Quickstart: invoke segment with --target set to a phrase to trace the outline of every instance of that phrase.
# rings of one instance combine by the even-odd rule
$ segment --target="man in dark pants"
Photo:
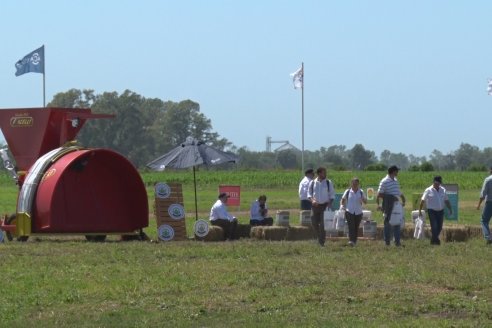
[[[487,244],[492,244],[492,239],[490,235],[489,224],[490,220],[492,216],[492,167],[490,167],[489,175],[484,181],[481,192],[479,202],[477,206],[477,210],[479,210],[481,203],[485,200],[486,202],[482,213],[481,222],[484,239],[485,239]]]
[[[220,226],[224,231],[224,239],[233,240],[236,238],[237,219],[228,213],[226,204],[229,197],[226,193],[220,193],[217,200],[214,204],[211,209],[210,216],[210,220],[212,225]]]
[[[389,223],[394,205],[395,201],[398,201],[401,197],[402,206],[405,206],[405,196],[401,193],[399,184],[396,178],[400,169],[394,165],[388,168],[388,175],[382,179],[379,185],[378,192],[376,199],[377,205],[377,209],[383,211],[384,221],[384,236],[385,244],[389,247],[391,240],[391,232],[393,232],[396,247],[397,246],[401,246],[400,233],[400,225],[393,226]],[[382,199],[382,206],[380,206],[380,199]]]
[[[326,232],[324,226],[324,212],[326,208],[330,208],[335,196],[335,192],[333,184],[330,180],[326,179],[326,168],[320,167],[316,170],[317,178],[311,181],[308,190],[308,198],[311,202],[312,206],[311,213],[311,219],[312,225],[320,246],[324,246],[326,238]]]
[[[432,185],[425,190],[421,199],[419,210],[419,216],[423,217],[422,216],[422,208],[425,201],[431,227],[431,231],[432,235],[431,240],[431,245],[440,245],[440,241],[439,236],[442,230],[444,214],[444,205],[446,205],[452,214],[452,208],[445,190],[446,189],[441,186],[442,182],[442,176],[436,176],[433,181],[433,185]]]

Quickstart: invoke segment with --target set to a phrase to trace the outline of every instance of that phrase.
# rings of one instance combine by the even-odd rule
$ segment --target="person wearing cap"
[[[391,234],[393,233],[395,244],[397,246],[401,246],[400,233],[400,225],[393,226],[389,223],[394,204],[397,201],[401,200],[402,206],[405,206],[405,198],[400,189],[399,183],[396,178],[400,169],[394,165],[388,168],[388,174],[380,182],[376,199],[377,205],[377,209],[383,211],[384,223],[384,236],[385,244],[389,247],[391,240]],[[380,199],[382,199],[382,203],[380,206]]]
[[[483,209],[481,220],[482,230],[484,238],[487,244],[492,244],[492,239],[490,235],[489,223],[492,216],[492,167],[489,168],[489,176],[484,180],[480,195],[479,201],[477,207],[479,211],[481,203],[485,200],[485,205]]]
[[[224,231],[224,238],[230,240],[234,240],[236,235],[237,223],[237,219],[233,216],[228,213],[227,208],[227,201],[229,197],[226,193],[220,193],[217,200],[212,207],[210,213],[210,221],[212,225],[220,226]]]
[[[446,206],[452,214],[452,207],[447,195],[445,188],[441,186],[442,182],[442,176],[435,176],[433,180],[433,184],[425,190],[421,199],[419,210],[419,216],[422,216],[422,209],[425,202],[431,227],[431,245],[440,245],[440,241],[439,236],[442,230],[444,215],[444,206]]]
[[[260,195],[257,200],[253,202],[250,208],[250,226],[269,226],[273,225],[273,218],[268,216],[268,207],[266,203],[267,198],[266,195]]]
[[[311,210],[312,206],[311,202],[308,198],[308,190],[310,182],[313,180],[314,176],[314,170],[310,168],[305,171],[305,177],[300,181],[298,195],[299,193],[300,203],[300,209],[303,210]]]

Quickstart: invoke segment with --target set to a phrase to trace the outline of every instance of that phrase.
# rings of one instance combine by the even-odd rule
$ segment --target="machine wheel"
[[[9,226],[16,217],[16,214],[11,214],[8,218],[5,223]],[[28,240],[29,236],[19,236],[21,237],[17,237],[17,241],[25,242]],[[11,241],[13,240],[13,236],[10,231],[6,231],[6,236],[9,241]]]
[[[106,235],[86,235],[86,240],[90,242],[104,242],[106,239]]]

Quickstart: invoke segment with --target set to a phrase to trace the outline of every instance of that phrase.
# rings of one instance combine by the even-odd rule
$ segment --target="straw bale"
[[[465,227],[447,227],[442,231],[441,235],[443,233],[444,237],[443,239],[447,242],[460,242],[467,241],[469,238],[469,229]]]
[[[483,233],[481,227],[479,226],[467,226],[468,234],[470,238],[481,238],[483,237]]]
[[[236,235],[237,238],[250,238],[251,228],[250,224],[237,224]]]
[[[263,227],[261,226],[252,226],[250,232],[250,238],[260,239],[264,239],[263,232]]]
[[[314,238],[313,230],[312,227],[304,226],[290,226],[287,232],[286,240],[293,241],[305,240],[309,240]]]
[[[224,239],[224,233],[223,229],[219,226],[210,225],[208,234],[205,237],[201,238],[197,238],[199,237],[195,236],[196,239],[206,241],[223,241]]]
[[[272,240],[276,241],[285,240],[287,236],[288,228],[289,227],[279,226],[264,226],[260,227],[256,227],[262,229],[262,236],[264,240]]]

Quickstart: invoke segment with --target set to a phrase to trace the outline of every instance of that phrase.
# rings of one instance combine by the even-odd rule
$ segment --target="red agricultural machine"
[[[6,149],[0,149],[0,155],[6,168],[15,180],[19,187],[16,213],[6,217],[1,221],[0,229],[6,232],[8,238],[26,241],[30,235],[61,234],[80,234],[92,241],[104,241],[107,234],[119,234],[128,239],[145,239],[143,228],[148,226],[148,201],[145,187],[136,168],[122,155],[108,149],[86,148],[76,145],[74,139],[87,119],[110,118],[114,115],[100,114],[93,114],[90,109],[68,108],[21,108],[0,110],[0,127],[16,163],[15,169]]]

